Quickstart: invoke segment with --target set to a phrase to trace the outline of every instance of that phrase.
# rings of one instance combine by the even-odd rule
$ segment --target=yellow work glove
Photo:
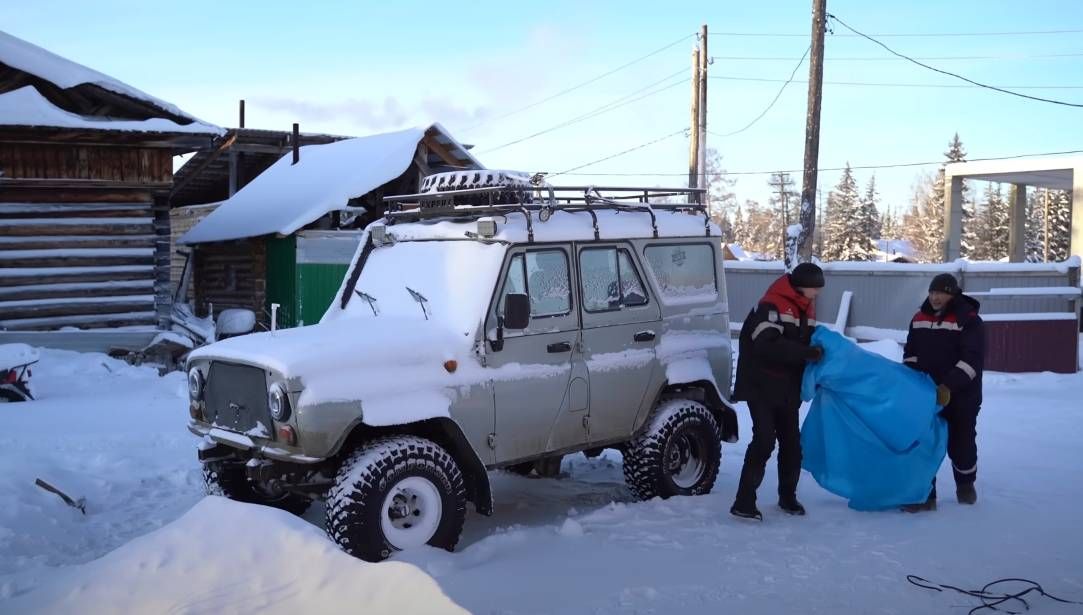
[[[942,407],[946,406],[950,403],[951,397],[951,391],[946,385],[942,384],[937,386],[936,394],[937,392],[937,404]]]

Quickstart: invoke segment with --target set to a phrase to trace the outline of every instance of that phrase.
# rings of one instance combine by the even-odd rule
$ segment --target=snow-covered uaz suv
[[[468,501],[483,515],[494,510],[487,471],[498,468],[554,475],[563,455],[584,450],[590,456],[610,446],[623,452],[624,474],[633,494],[642,499],[709,493],[719,470],[722,441],[737,441],[737,419],[729,403],[731,351],[719,233],[699,205],[653,205],[606,199],[590,192],[568,205],[551,197],[538,203],[520,193],[511,204],[455,205],[452,195],[494,195],[484,171],[466,187],[444,192],[428,177],[413,209],[395,209],[368,227],[334,303],[319,324],[228,339],[194,351],[187,362],[192,432],[202,439],[198,452],[210,488],[231,498],[303,512],[313,499],[326,499],[326,530],[347,552],[370,561],[386,558],[394,551],[427,544],[452,550],[459,539]]]

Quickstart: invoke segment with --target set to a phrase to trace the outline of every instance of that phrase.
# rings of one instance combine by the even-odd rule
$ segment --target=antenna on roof
[[[241,99],[239,102],[239,119],[238,128],[245,128],[245,100]]]
[[[293,159],[292,164],[296,165],[299,161],[299,123],[293,123],[292,136],[292,143]]]

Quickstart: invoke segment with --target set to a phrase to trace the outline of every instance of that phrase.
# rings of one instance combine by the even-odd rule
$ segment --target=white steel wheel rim
[[[439,526],[442,516],[442,497],[435,484],[425,478],[415,476],[403,479],[392,487],[385,498],[381,511],[381,525],[385,537],[394,548],[400,550],[423,546],[433,538]]]
[[[665,452],[667,469],[674,484],[681,489],[688,489],[693,487],[702,477],[706,469],[706,464],[703,458],[704,453],[702,443],[693,434],[683,433],[670,444]]]

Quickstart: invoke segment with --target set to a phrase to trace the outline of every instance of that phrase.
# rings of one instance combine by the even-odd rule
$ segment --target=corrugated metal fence
[[[1080,287],[1080,266],[1077,258],[1063,263],[1033,264],[970,263],[963,261],[941,265],[923,265],[900,263],[824,263],[826,286],[817,302],[817,317],[822,322],[835,323],[844,291],[852,292],[847,327],[905,331],[911,318],[926,296],[929,283],[936,274],[946,272],[955,275],[966,292],[980,292],[998,288],[1019,288]],[[767,288],[785,270],[781,262],[725,261],[731,323],[739,325]],[[981,296],[982,314],[1079,313],[1075,300],[1063,297],[1021,296]],[[857,337],[870,339],[892,336],[886,331],[877,336],[875,331],[856,329]]]

